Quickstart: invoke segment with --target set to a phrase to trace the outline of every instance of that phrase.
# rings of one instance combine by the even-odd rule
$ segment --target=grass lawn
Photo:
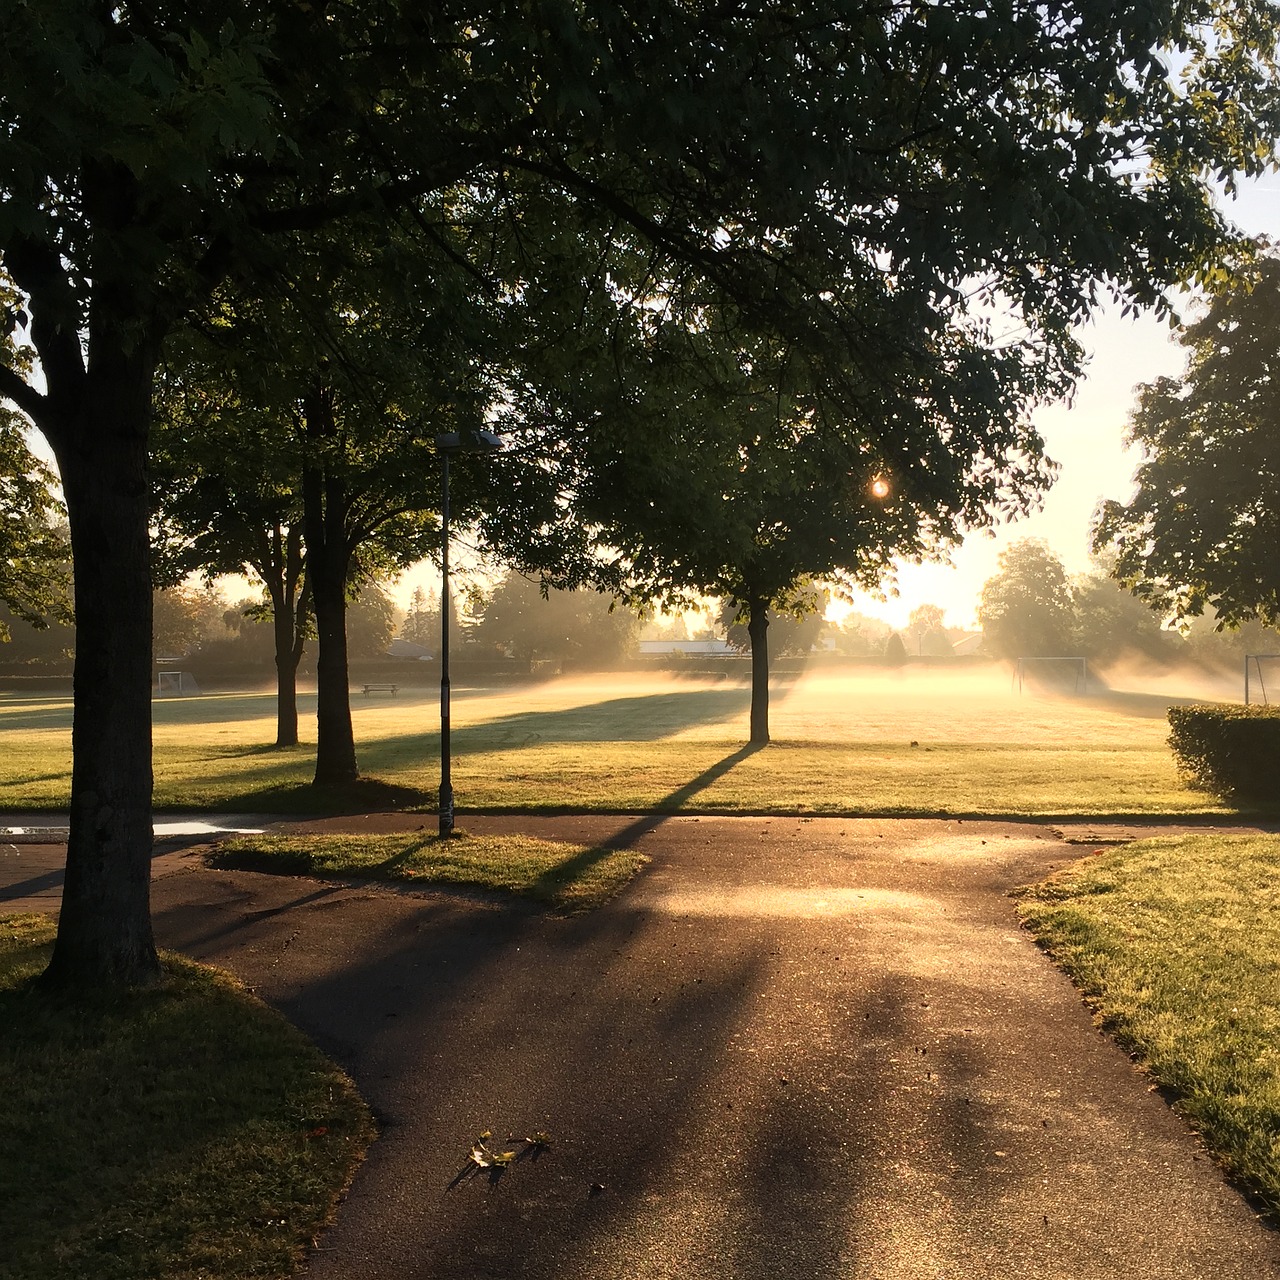
[[[989,814],[993,815],[1222,814],[1236,809],[1179,781],[1166,741],[1168,700],[1152,696],[1049,697],[1012,693],[1006,677],[983,670],[960,677],[908,670],[898,674],[821,672],[774,684],[772,745],[758,752],[744,748],[749,690],[738,681],[628,673],[500,688],[454,689],[454,783],[463,809],[672,811],[863,814]],[[352,698],[360,768],[376,782],[342,796],[318,797],[309,786],[315,746],[273,750],[274,698],[269,694],[213,695],[156,701],[155,708],[156,804],[161,807],[290,812],[381,807],[433,807],[438,778],[438,692],[405,689],[397,699]],[[0,809],[58,809],[67,804],[70,772],[69,699],[0,696]],[[314,697],[302,699],[304,734],[314,708]]]
[[[492,836],[457,834],[450,838],[412,833],[391,835],[299,835],[239,837],[223,841],[209,859],[213,865],[274,873],[403,882],[419,887],[454,886],[509,894],[542,903],[564,912],[586,911],[600,905],[629,881],[649,859],[635,852],[547,841],[522,835]]]
[[[1226,1166],[1275,1213],[1280,1212],[1280,837],[1203,836],[1149,839],[1079,862],[1027,893],[1021,908],[1028,927],[1095,1005],[1103,1025],[1147,1064],[1154,1079],[1174,1092],[1176,1104]]]
[[[47,959],[54,926],[43,916],[0,916],[0,1276],[5,1280],[220,1280],[293,1274],[306,1245],[329,1219],[336,1200],[374,1134],[371,1118],[349,1081],[296,1030],[225,974],[171,955],[165,957],[168,980],[157,990],[74,1007],[31,986]]]

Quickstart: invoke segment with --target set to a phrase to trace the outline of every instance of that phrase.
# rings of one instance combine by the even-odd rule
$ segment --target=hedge
[[[1280,707],[1206,704],[1169,707],[1168,717],[1171,727],[1169,742],[1179,769],[1194,785],[1224,797],[1280,803]]]

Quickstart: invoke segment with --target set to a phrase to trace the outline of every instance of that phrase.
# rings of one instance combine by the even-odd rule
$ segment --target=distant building
[[[397,638],[391,641],[386,651],[387,656],[395,658],[426,661],[431,659],[434,655],[425,647],[406,640]]]
[[[969,656],[979,654],[984,637],[984,633],[980,631],[960,636],[952,641],[952,651],[955,656]]]
[[[731,656],[735,652],[723,639],[708,639],[704,640],[642,640],[638,642],[640,656],[653,656],[670,655],[676,653],[701,656]]]

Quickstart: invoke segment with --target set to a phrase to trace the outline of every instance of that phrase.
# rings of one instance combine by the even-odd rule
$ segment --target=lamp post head
[[[486,429],[477,429],[464,432],[453,432],[437,434],[433,440],[437,451],[444,453],[491,453],[500,451],[503,447],[503,441],[497,433]]]

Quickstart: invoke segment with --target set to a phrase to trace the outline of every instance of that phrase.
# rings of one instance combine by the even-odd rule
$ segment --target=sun
[[[889,496],[891,491],[891,487],[887,479],[882,476],[876,476],[872,481],[870,487],[871,492],[874,497],[881,500]]]

